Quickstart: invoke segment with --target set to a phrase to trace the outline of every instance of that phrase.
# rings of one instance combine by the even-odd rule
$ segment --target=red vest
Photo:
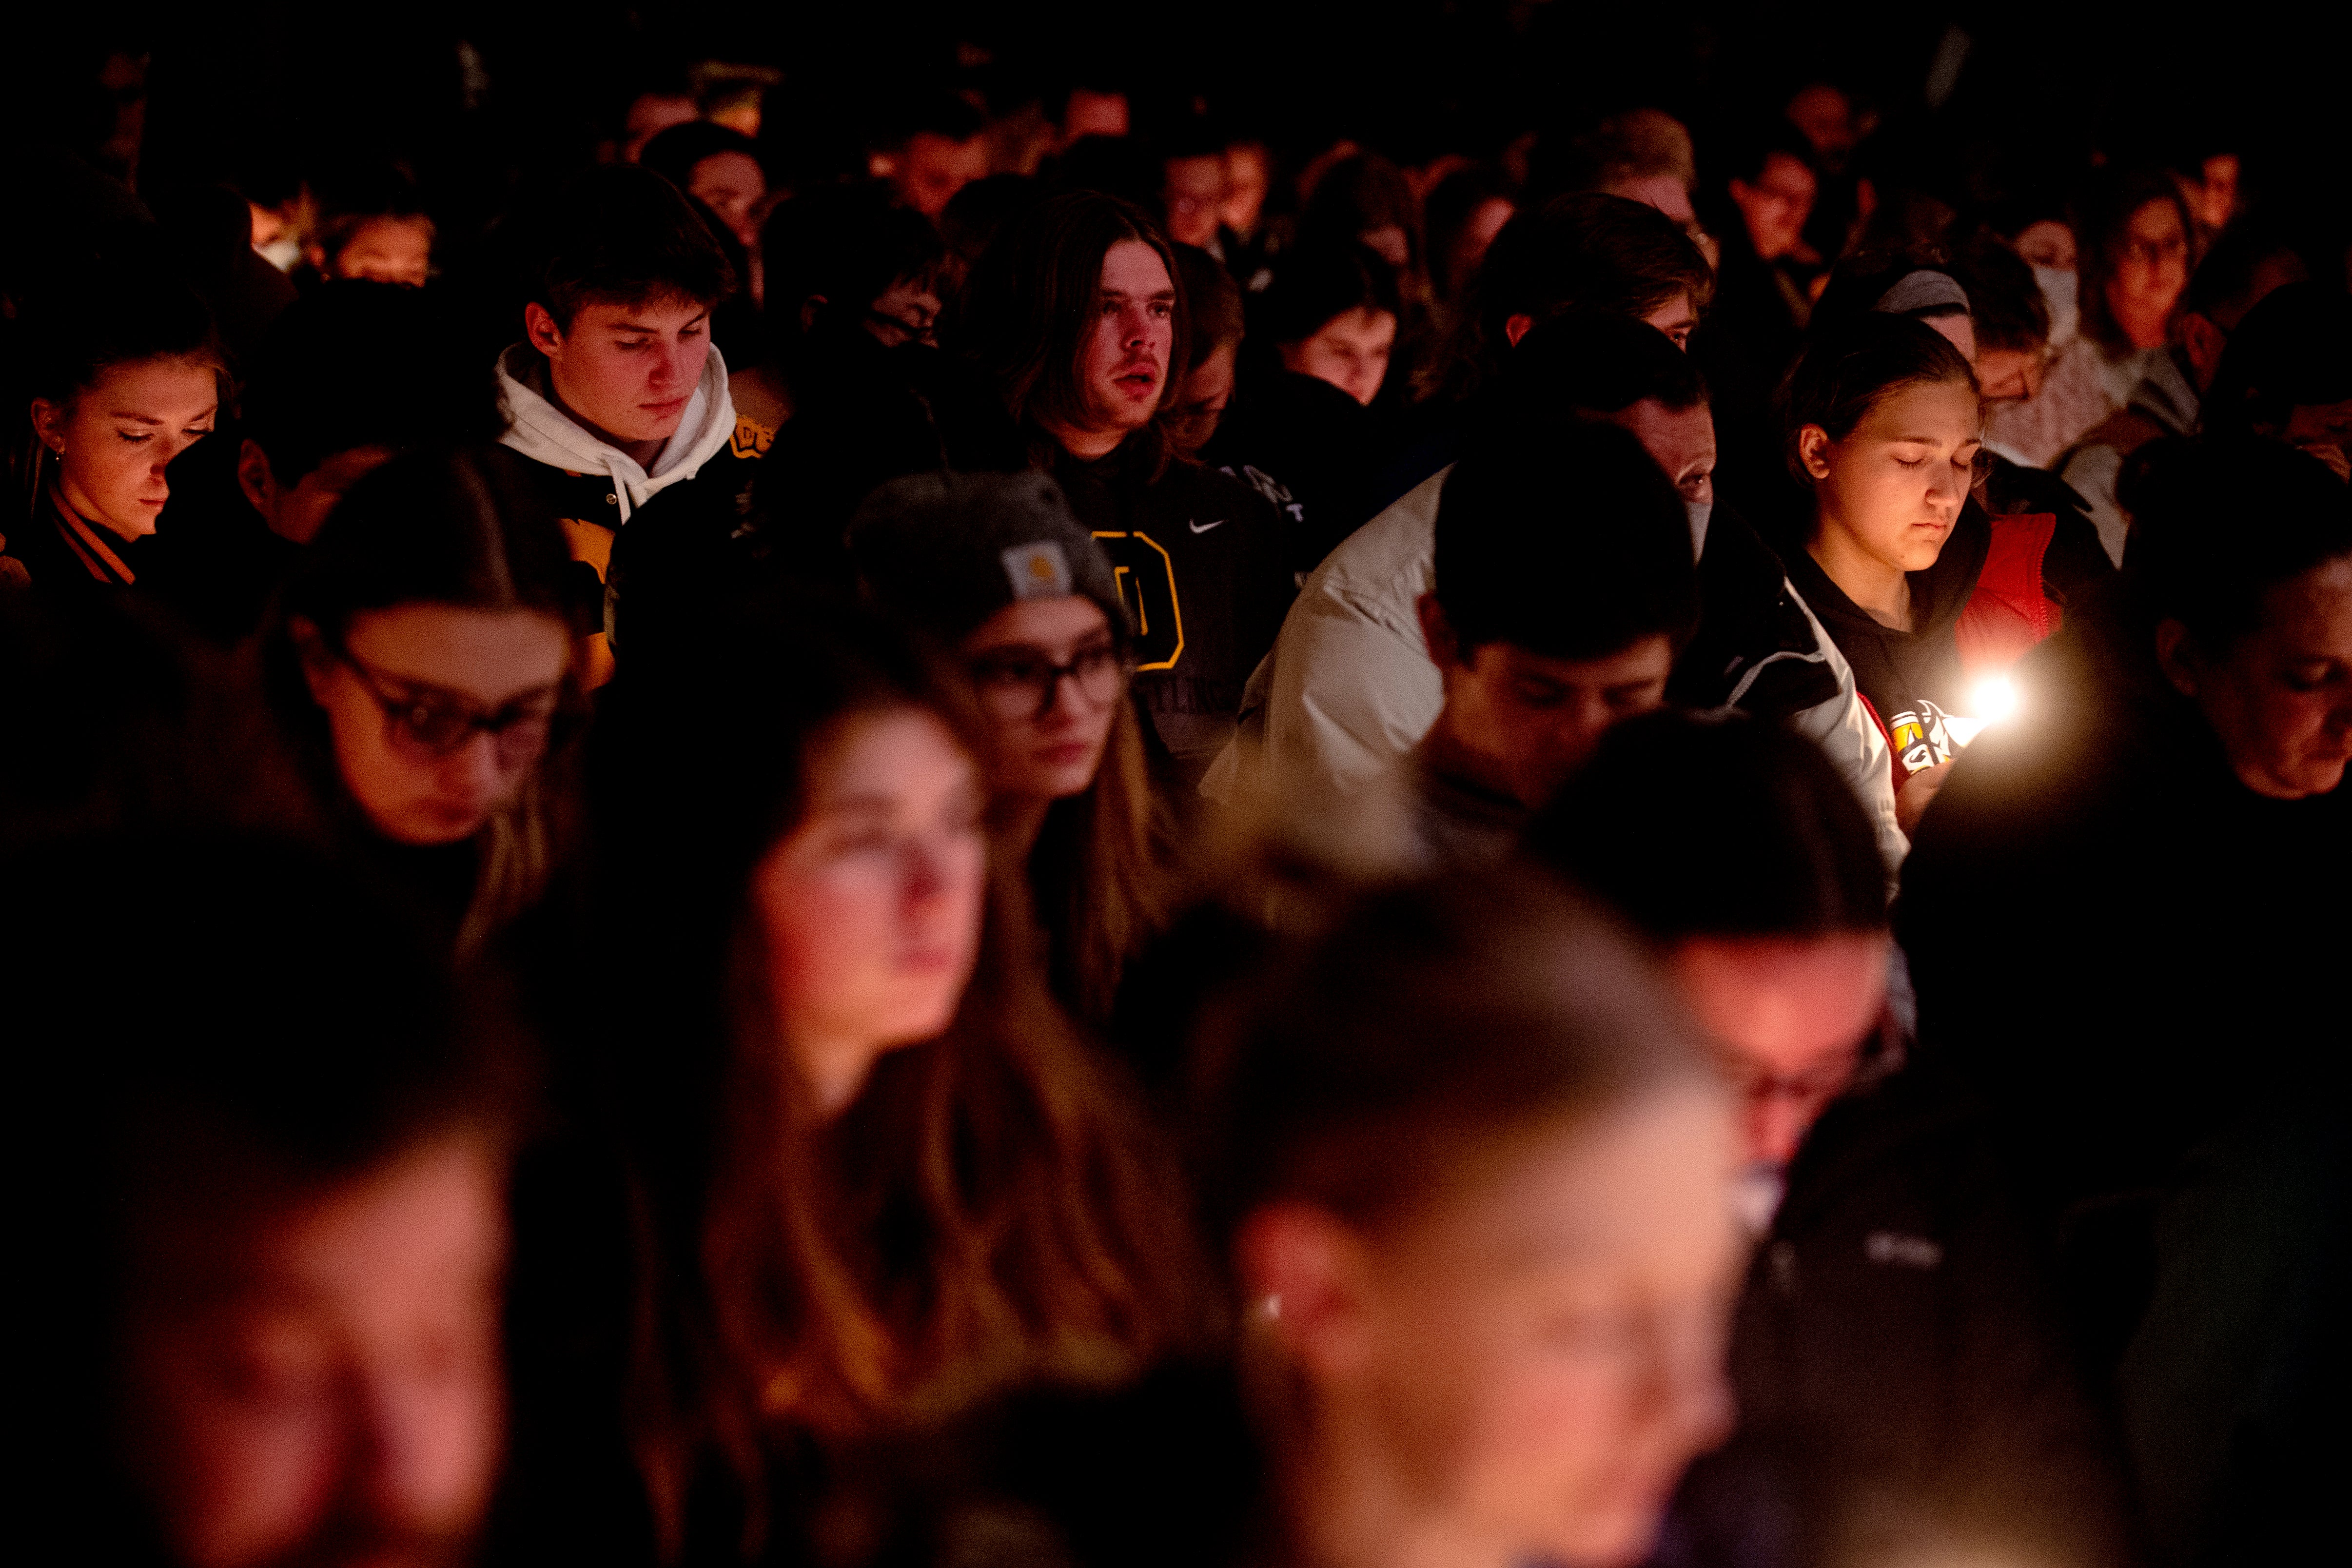
[[[1972,677],[2006,668],[2060,627],[2062,608],[2045,595],[2042,563],[2055,530],[2056,515],[2042,513],[1992,517],[1990,546],[1977,584],[1958,622],[1956,635],[1963,672]]]

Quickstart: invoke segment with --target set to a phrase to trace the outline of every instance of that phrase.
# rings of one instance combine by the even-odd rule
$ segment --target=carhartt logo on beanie
[[[1068,563],[1058,543],[1051,540],[1008,547],[1002,555],[1015,601],[1073,595],[1074,592]]]
[[[997,612],[1029,600],[1080,595],[1096,602],[1117,634],[1131,634],[1116,573],[1101,546],[1076,518],[1058,484],[1045,473],[962,474],[934,472],[904,477],[880,487],[862,503],[850,526],[848,543],[860,580],[876,601],[949,642],[959,641]]]

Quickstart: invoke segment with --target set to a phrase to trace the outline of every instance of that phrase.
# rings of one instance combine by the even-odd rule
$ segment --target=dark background
[[[631,94],[698,59],[759,62],[781,68],[763,132],[791,184],[852,174],[875,128],[926,90],[977,91],[999,113],[1085,80],[1129,91],[1141,130],[1188,105],[1264,136],[1295,159],[1344,134],[1412,164],[1445,150],[1491,155],[1521,131],[1576,127],[1614,109],[1655,103],[1693,125],[1705,161],[1714,130],[1772,112],[1805,80],[1833,80],[1880,115],[1879,156],[1965,207],[2071,185],[2095,161],[2175,156],[2200,149],[2240,153],[2253,201],[2305,216],[2320,245],[2342,242],[2352,119],[2344,19],[2290,22],[2282,8],[2126,6],[1583,4],[1571,0],[1413,0],[1379,6],[1205,0],[1179,6],[1071,2],[621,5],[613,2],[344,5],[266,2],[200,6],[112,5],[87,19],[53,10],[13,26],[0,83],[16,142],[94,142],[115,109],[98,76],[110,53],[147,58],[141,194],[226,182],[264,200],[324,160],[398,158],[417,175],[447,237],[460,239],[510,205],[516,187],[594,158]],[[1969,39],[1956,92],[1933,110],[1922,92],[1940,41],[1955,27]],[[461,42],[481,68],[469,85]]]

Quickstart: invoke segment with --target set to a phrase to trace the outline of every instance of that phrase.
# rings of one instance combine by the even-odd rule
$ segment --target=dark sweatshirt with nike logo
[[[1171,458],[1155,477],[1131,440],[1106,458],[1089,462],[1064,455],[1054,468],[1076,513],[1109,554],[1137,639],[1136,688],[1142,705],[1188,783],[1196,781],[1232,736],[1244,686],[1278,632],[1295,589],[1283,560],[1277,517],[1256,490],[1214,469]]]

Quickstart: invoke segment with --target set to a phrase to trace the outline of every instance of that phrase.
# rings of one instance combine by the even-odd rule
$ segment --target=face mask
[[[2034,266],[2032,271],[2047,305],[2051,319],[2050,342],[2054,346],[2062,345],[2073,339],[2079,326],[2078,274],[2074,270]]]
[[[1769,1230],[1785,1194],[1785,1166],[1759,1162],[1746,1166],[1734,1180],[1731,1200],[1735,1215],[1752,1237],[1760,1237]]]
[[[1692,538],[1695,561],[1703,555],[1712,509],[1712,500],[1704,502],[1685,500],[1685,505]]]

